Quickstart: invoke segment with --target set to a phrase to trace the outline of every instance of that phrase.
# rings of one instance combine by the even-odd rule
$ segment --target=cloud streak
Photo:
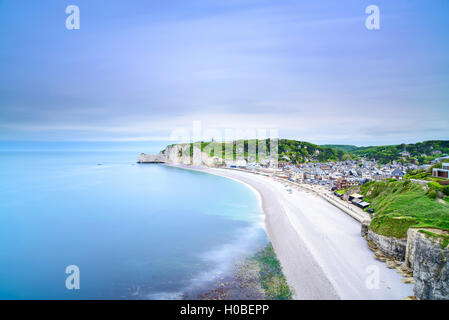
[[[39,8],[43,20],[34,21],[39,32],[24,33],[25,26],[16,24],[14,18],[20,19],[24,5],[4,5],[3,14],[9,17],[0,21],[0,68],[4,71],[0,77],[0,139],[53,139],[122,141],[131,140],[155,140],[169,136],[173,129],[180,126],[189,127],[195,119],[216,127],[278,127],[281,135],[316,142],[370,144],[396,143],[402,141],[449,137],[449,68],[449,45],[442,26],[449,27],[447,19],[440,12],[448,6],[442,1],[436,1],[426,7],[427,15],[423,18],[420,8],[402,0],[381,5],[382,27],[378,33],[364,29],[364,6],[358,1],[346,0],[344,6],[326,0],[319,4],[308,1],[254,1],[234,2],[212,1],[176,2],[165,4],[119,1],[106,7],[87,1],[80,0],[82,27],[77,33],[56,28],[60,13],[56,6],[27,3],[33,10]]]

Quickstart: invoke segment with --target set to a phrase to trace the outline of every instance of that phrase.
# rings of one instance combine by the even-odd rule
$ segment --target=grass
[[[346,189],[342,189],[340,190],[336,190],[335,192],[339,194],[343,194],[344,196]]]
[[[446,204],[439,203],[436,199],[432,199],[423,187],[406,181],[392,181],[370,182],[362,186],[362,193],[365,197],[364,199],[372,204],[369,206],[375,209],[376,215],[372,221],[370,227],[376,233],[386,236],[393,236],[399,238],[405,238],[409,227],[424,227],[435,228],[449,231],[449,208]]]
[[[274,300],[291,300],[293,297],[293,291],[288,285],[282,270],[280,263],[277,258],[271,243],[264,248],[264,249],[257,253],[255,257],[256,261],[258,261],[260,269],[260,280],[262,288],[264,289],[268,298]]]
[[[412,218],[406,217],[403,218],[391,217],[387,215],[381,215],[372,220],[370,225],[370,229],[376,233],[381,235],[388,236],[392,236],[398,238],[405,238],[407,234],[407,231],[411,226],[416,225],[417,221]]]
[[[446,181],[447,179],[440,178],[431,176],[430,175],[427,179],[427,180],[437,182],[442,181]]]

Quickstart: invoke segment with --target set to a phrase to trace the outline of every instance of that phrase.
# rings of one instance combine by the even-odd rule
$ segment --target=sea
[[[139,152],[158,152],[163,145],[118,145],[95,143],[9,143],[0,143],[0,299],[179,299],[208,289],[218,280],[231,272],[237,262],[253,255],[269,243],[264,228],[264,218],[258,196],[244,184],[216,175],[158,164],[136,164]]]

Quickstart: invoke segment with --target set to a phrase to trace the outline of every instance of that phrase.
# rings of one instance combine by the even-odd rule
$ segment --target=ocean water
[[[0,152],[0,299],[161,299],[180,298],[184,292],[194,292],[208,287],[210,283],[230,270],[235,262],[254,253],[268,242],[263,226],[263,217],[257,197],[250,189],[238,182],[209,174],[154,164],[139,165],[135,163],[138,154],[133,152],[50,151],[42,152],[35,150],[28,152],[10,150]],[[68,290],[65,283],[68,276],[65,272],[68,265],[77,265],[80,271],[80,290]]]

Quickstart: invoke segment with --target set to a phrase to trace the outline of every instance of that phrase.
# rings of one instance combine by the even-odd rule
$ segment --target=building
[[[391,176],[394,178],[398,179],[402,179],[402,178],[405,174],[404,172],[399,169],[395,169],[391,172]]]
[[[335,182],[335,188],[338,190],[344,189],[349,187],[348,181],[346,179],[342,178],[338,178]]]
[[[449,179],[449,163],[442,163],[442,168],[433,168],[432,175],[433,177]]]
[[[345,189],[358,184],[356,181],[344,179],[345,178],[338,178],[335,182],[334,180],[334,184],[337,190]]]
[[[365,201],[361,201],[353,204],[359,207],[359,208],[364,209],[370,206],[370,203],[369,203]]]
[[[355,200],[356,199],[360,201],[364,200],[363,199],[363,195],[355,193],[354,194],[350,194],[349,197],[349,201]]]
[[[437,163],[445,160],[449,160],[449,156],[445,155],[440,156],[442,157],[437,158],[434,160],[436,164]]]
[[[404,143],[404,148],[402,152],[398,153],[403,157],[410,157],[410,153],[406,151],[406,146]]]

